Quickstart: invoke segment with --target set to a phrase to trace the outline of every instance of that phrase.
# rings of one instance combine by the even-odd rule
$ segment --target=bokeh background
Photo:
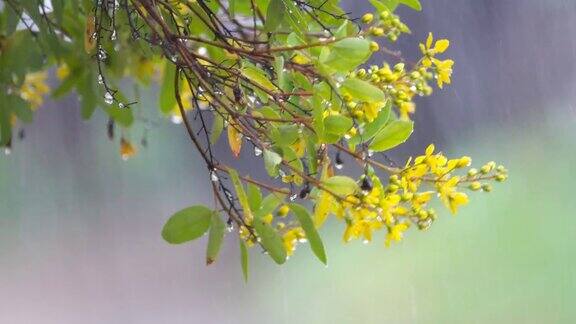
[[[369,245],[340,243],[342,230],[334,221],[323,229],[330,266],[321,266],[306,248],[299,249],[286,265],[279,268],[264,256],[252,252],[249,284],[242,282],[238,248],[230,237],[217,264],[204,266],[205,241],[174,247],[163,242],[158,232],[169,215],[180,208],[197,203],[212,203],[201,161],[188,142],[183,129],[164,121],[149,131],[149,147],[127,162],[120,159],[117,146],[106,139],[104,115],[87,122],[80,119],[76,98],[47,103],[38,111],[33,125],[26,127],[26,140],[16,143],[12,155],[0,156],[0,323],[574,323],[576,319],[576,222],[573,186],[576,176],[576,154],[573,142],[576,113],[576,2],[572,0],[473,1],[423,0],[424,12],[399,9],[414,33],[398,42],[405,56],[416,57],[415,43],[424,39],[429,31],[452,40],[449,54],[456,62],[452,85],[419,102],[416,130],[408,145],[391,156],[399,160],[422,151],[430,141],[449,155],[470,154],[479,165],[494,158],[511,169],[509,182],[495,187],[494,193],[473,195],[471,203],[455,218],[446,213],[426,232],[410,231],[403,243],[385,249],[382,236]],[[145,111],[155,111],[155,91],[148,92],[141,99]],[[357,17],[369,8],[363,1],[348,1],[347,6]],[[137,139],[143,129],[135,129],[129,136]]]

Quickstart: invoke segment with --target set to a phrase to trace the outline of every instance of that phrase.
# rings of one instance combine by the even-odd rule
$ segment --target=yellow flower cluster
[[[468,195],[460,190],[465,189],[490,191],[490,186],[479,182],[489,180],[503,181],[507,178],[506,169],[502,166],[496,167],[495,162],[489,162],[478,171],[474,169],[470,169],[465,176],[453,175],[457,171],[466,168],[471,165],[471,159],[466,156],[455,159],[448,159],[441,153],[434,153],[434,145],[429,145],[424,154],[408,160],[405,166],[398,173],[391,175],[387,184],[382,184],[379,178],[373,173],[360,179],[364,185],[368,183],[369,190],[363,190],[347,197],[343,201],[331,200],[330,209],[338,219],[345,220],[346,226],[343,237],[345,242],[355,239],[361,239],[365,242],[371,242],[374,231],[385,228],[387,232],[385,242],[388,247],[392,242],[401,240],[405,231],[412,225],[416,225],[421,230],[427,229],[436,218],[436,212],[427,206],[429,202],[435,195],[454,215],[460,207],[468,203]]]
[[[47,71],[40,71],[27,74],[22,85],[21,85],[19,93],[21,98],[30,103],[33,109],[37,108],[42,105],[43,101],[43,96],[50,92],[50,87],[46,84],[47,75]]]
[[[445,52],[449,46],[449,41],[445,39],[441,39],[434,42],[432,34],[430,33],[425,44],[420,44],[420,48],[424,57],[408,68],[406,63],[401,62],[391,67],[388,63],[384,62],[382,66],[374,65],[367,70],[362,68],[353,72],[352,77],[356,77],[370,82],[384,91],[392,101],[399,113],[401,119],[406,120],[415,112],[415,105],[413,101],[414,96],[429,96],[433,91],[428,82],[435,79],[439,88],[443,88],[443,84],[450,84],[451,80],[452,69],[454,61],[449,59],[445,60],[438,59],[434,56]],[[377,116],[380,106],[374,104],[360,103],[358,104],[354,103],[351,105],[354,109],[353,113],[355,117],[363,117],[368,122],[372,121]]]

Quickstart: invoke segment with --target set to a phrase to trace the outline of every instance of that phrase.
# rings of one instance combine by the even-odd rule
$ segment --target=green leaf
[[[207,265],[211,264],[216,261],[217,258],[222,245],[223,240],[225,231],[225,224],[218,213],[213,212],[211,218],[208,242],[206,256],[206,261]]]
[[[268,253],[271,258],[278,264],[283,264],[286,260],[286,251],[284,248],[283,241],[281,237],[277,231],[269,224],[265,223],[262,219],[255,219],[253,224],[256,232],[260,239],[260,243]]]
[[[256,185],[252,183],[248,183],[247,188],[247,192],[248,200],[250,207],[251,211],[256,211],[259,209],[262,202],[262,194],[260,188]]]
[[[289,206],[296,216],[303,229],[305,233],[311,248],[313,252],[316,256],[322,263],[327,264],[327,259],[322,241],[315,227],[311,217],[307,209],[302,206],[297,204],[291,203]]]
[[[167,243],[176,244],[181,244],[198,238],[204,234],[209,228],[213,211],[205,206],[199,205],[194,206],[183,209],[173,214],[163,227],[162,236]]]
[[[241,68],[241,74],[246,78],[252,82],[267,90],[272,91],[276,89],[276,86],[270,81],[268,76],[265,72],[258,68],[252,65],[247,64]]]
[[[172,111],[177,104],[175,94],[175,87],[174,82],[176,73],[176,69],[175,65],[170,63],[171,62],[166,62],[164,69],[165,69],[164,76],[160,89],[159,101],[160,109],[162,112],[166,114]]]
[[[337,42],[330,47],[331,51],[327,58],[321,62],[325,65],[339,72],[349,72],[361,64],[367,61],[371,55],[370,46],[370,40],[359,38],[347,38]]]
[[[264,162],[266,170],[269,176],[274,177],[278,176],[279,165],[282,161],[282,157],[277,153],[273,151],[269,150],[264,150],[263,154],[264,158]]]
[[[421,2],[420,4],[419,0],[397,0],[398,2],[407,6],[417,11],[421,11],[422,9]]]
[[[106,109],[106,110],[110,117],[113,118],[116,123],[122,126],[126,127],[130,127],[133,123],[134,122],[133,111],[132,109],[128,109],[116,107],[110,107]],[[84,113],[83,111],[83,115],[84,117]],[[84,97],[83,100],[85,99]]]
[[[386,124],[390,118],[391,106],[391,101],[388,101],[385,107],[382,108],[377,117],[377,118],[370,123],[366,124],[364,128],[364,132],[361,134],[357,134],[348,141],[348,145],[354,146],[368,141],[372,139]]]
[[[212,129],[210,133],[210,142],[211,144],[215,144],[219,138],[222,133],[224,126],[224,119],[218,114],[214,114],[213,124],[212,125]]]
[[[286,8],[288,14],[285,15],[285,19],[293,30],[299,37],[304,38],[307,31],[307,23],[305,22],[303,14],[299,7],[295,5],[295,3],[291,0],[281,0]]]
[[[345,116],[339,115],[330,115],[332,116],[327,116],[324,120],[325,131],[334,134],[338,135],[342,135],[348,131],[353,126],[353,122],[351,118]]]
[[[381,0],[383,1],[375,0],[369,0],[370,3],[375,7],[377,11],[381,12],[382,11],[388,10],[392,12],[395,11],[395,10],[398,5],[398,0]]]
[[[284,194],[276,193],[272,193],[268,195],[261,201],[260,208],[259,210],[255,212],[255,218],[259,219],[268,214],[271,213],[283,202],[286,195]]]
[[[345,176],[333,176],[324,181],[324,186],[333,192],[339,195],[344,196],[351,195],[359,189],[358,185],[355,180],[349,177]]]
[[[282,0],[271,0],[269,5],[267,9],[266,18],[266,22],[264,26],[264,30],[268,32],[272,32],[276,31],[283,21],[286,8]]]
[[[236,191],[237,197],[243,210],[245,219],[250,220],[253,218],[248,199],[243,186],[241,182],[238,174],[235,169],[229,168],[228,173],[234,186]]]
[[[241,266],[243,274],[244,281],[247,282],[248,280],[248,250],[245,243],[242,239],[239,239],[240,252],[241,262]]]
[[[355,79],[348,79],[343,82],[340,88],[343,93],[348,94],[354,98],[362,101],[369,102],[383,102],[387,99],[383,91],[377,87],[366,81],[353,78]]]
[[[381,130],[376,134],[373,140],[369,146],[370,149],[378,152],[387,150],[392,148],[404,142],[409,138],[412,133],[413,129],[413,122],[407,121],[395,120],[387,125]]]

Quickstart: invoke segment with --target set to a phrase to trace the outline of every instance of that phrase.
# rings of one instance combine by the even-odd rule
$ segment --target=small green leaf
[[[358,79],[348,79],[343,82],[340,88],[342,92],[348,94],[354,98],[362,101],[369,102],[383,102],[387,99],[383,91],[377,87],[366,81]]]
[[[176,71],[175,65],[170,63],[171,62],[166,62],[164,69],[165,69],[164,76],[160,89],[159,100],[160,110],[164,113],[168,113],[172,111],[177,104],[175,94],[175,87],[174,83]]]
[[[355,180],[349,177],[345,176],[332,176],[325,181],[324,184],[328,189],[337,194],[342,196],[346,196],[352,194],[357,191],[359,187]]]
[[[263,71],[255,66],[246,64],[241,70],[241,74],[250,81],[254,83],[267,90],[272,91],[276,89],[276,87],[269,79],[268,75]],[[254,89],[258,89],[257,87]]]
[[[297,204],[292,203],[288,205],[292,211],[297,217],[299,222],[306,234],[308,241],[313,252],[316,256],[322,263],[327,264],[327,260],[324,247],[321,238],[318,233],[316,229],[309,213],[307,209],[302,206]]]
[[[278,264],[283,264],[286,260],[286,251],[284,248],[283,241],[281,237],[277,231],[269,224],[265,223],[262,219],[255,219],[253,224],[256,232],[260,239],[260,243],[268,253],[271,258]]]
[[[346,38],[339,41],[332,45],[330,53],[326,59],[321,62],[325,65],[340,72],[346,72],[350,71],[368,60],[371,55],[370,46],[370,40],[359,38]]]
[[[264,150],[263,154],[264,158],[264,162],[266,170],[269,176],[274,177],[278,176],[278,167],[279,165],[282,161],[282,157],[277,153],[273,151],[269,150]]]
[[[377,11],[382,12],[380,11],[388,10],[392,12],[395,11],[395,10],[398,5],[398,0],[381,0],[383,1],[375,0],[369,0],[370,3],[375,7]]]
[[[219,138],[223,130],[224,126],[224,119],[218,114],[214,114],[213,124],[212,125],[212,129],[210,133],[210,142],[211,144],[215,144]]]
[[[261,201],[260,208],[259,210],[255,212],[255,218],[259,219],[268,214],[271,213],[283,202],[286,195],[284,194],[276,193],[272,193],[268,195]]]
[[[353,122],[351,118],[345,116],[339,115],[330,115],[332,116],[327,116],[324,120],[325,131],[334,134],[338,135],[342,135],[348,131],[353,126]]]
[[[303,14],[299,7],[295,5],[295,3],[291,0],[281,0],[286,8],[287,15],[285,15],[285,19],[293,30],[299,37],[304,38],[307,31],[307,25],[304,19]]]
[[[378,115],[376,119],[366,125],[362,134],[358,134],[351,138],[348,142],[349,145],[354,146],[368,141],[372,139],[386,124],[390,118],[391,106],[391,101],[388,101],[385,107],[382,108]]]
[[[241,262],[241,266],[243,274],[244,281],[247,282],[248,280],[248,250],[245,243],[242,239],[239,239],[240,252]]]
[[[236,191],[237,197],[243,210],[245,219],[248,220],[252,219],[252,215],[249,202],[243,186],[240,180],[240,178],[236,170],[229,168],[228,173],[234,186]]]
[[[262,194],[260,188],[256,185],[252,183],[248,183],[247,188],[247,192],[248,200],[250,207],[251,211],[256,211],[259,209],[262,202]]]
[[[417,11],[421,11],[423,9],[419,0],[397,0],[398,2],[407,6]]]
[[[216,261],[217,258],[222,245],[223,240],[225,231],[225,224],[218,213],[213,212],[211,218],[211,222],[210,226],[208,242],[206,256],[206,261],[207,265],[211,264]]]
[[[371,150],[379,152],[387,150],[392,148],[404,142],[409,138],[412,133],[413,129],[413,122],[408,121],[395,120],[387,125],[375,135],[375,136],[369,147]]]
[[[181,244],[198,238],[204,234],[209,228],[213,211],[204,206],[196,205],[179,211],[171,216],[164,226],[162,232],[162,236],[167,243],[176,244]]]
[[[268,6],[266,16],[266,22],[264,26],[264,30],[268,32],[272,32],[276,31],[281,24],[285,14],[286,8],[282,0],[271,0]]]

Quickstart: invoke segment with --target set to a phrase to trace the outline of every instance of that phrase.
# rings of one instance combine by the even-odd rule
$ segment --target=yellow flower
[[[433,59],[433,62],[436,67],[437,73],[437,81],[438,87],[442,89],[443,87],[443,83],[450,84],[451,82],[452,67],[454,63],[454,61],[450,59],[445,60],[441,61],[442,60]]]
[[[388,234],[385,241],[386,246],[390,246],[392,241],[400,241],[403,237],[403,232],[407,230],[409,228],[409,224],[407,223],[399,223],[388,227]]]
[[[63,80],[67,78],[69,76],[70,72],[69,66],[65,63],[64,63],[60,65],[59,65],[56,70],[56,75],[59,80]]]
[[[438,185],[438,191],[440,198],[445,205],[451,212],[453,214],[455,214],[460,206],[468,203],[468,197],[465,193],[459,192],[455,189],[459,181],[459,177],[455,176],[444,182],[440,182]]]
[[[296,227],[286,232],[283,236],[283,244],[288,256],[292,255],[296,247],[296,244],[300,241],[304,241],[306,238],[305,233],[301,227]]]
[[[43,104],[43,96],[49,92],[50,90],[49,86],[46,83],[47,75],[47,71],[36,72],[27,74],[23,83],[20,89],[20,94],[21,98],[29,102],[32,106],[32,108],[36,108]]]
[[[428,35],[427,39],[425,44],[419,44],[420,49],[424,55],[428,55],[432,56],[436,54],[440,54],[446,51],[449,46],[449,40],[445,39],[440,39],[435,42],[434,47],[432,47],[433,39],[433,34],[430,32]]]
[[[121,158],[124,160],[128,160],[128,159],[136,154],[136,149],[130,142],[123,138],[121,140],[120,146],[120,150]]]
[[[267,224],[271,224],[273,220],[273,215],[270,213],[266,214],[266,215],[262,217],[262,221]]]

